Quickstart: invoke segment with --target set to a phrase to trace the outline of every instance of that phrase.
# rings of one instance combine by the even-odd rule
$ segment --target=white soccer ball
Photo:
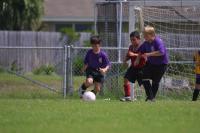
[[[88,91],[84,93],[83,96],[83,100],[86,101],[95,101],[96,99],[96,95],[92,92],[90,91]]]

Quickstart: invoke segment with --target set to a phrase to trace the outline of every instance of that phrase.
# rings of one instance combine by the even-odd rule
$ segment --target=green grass
[[[5,73],[0,73],[0,133],[34,133],[38,132],[45,133],[89,133],[87,132],[96,133],[161,133],[199,133],[200,101],[195,102],[191,102],[191,93],[185,92],[171,92],[164,96],[160,95],[155,103],[144,102],[144,96],[140,97],[137,102],[122,103],[114,97],[108,91],[104,97],[97,96],[97,100],[94,102],[86,102],[82,101],[78,98],[77,93],[73,96],[69,96],[65,99],[59,94],[50,92],[49,90],[43,89],[21,78]],[[41,75],[37,76],[33,75],[27,75],[36,80],[53,85],[59,86],[62,80],[63,79],[55,75],[51,76]],[[84,81],[84,77],[74,77],[74,81],[75,88],[78,88],[80,84]],[[103,99],[108,97],[112,99],[109,101]]]
[[[0,73],[0,98],[23,98],[21,99],[28,98],[30,99],[35,98],[55,98],[62,97],[61,94],[58,94],[50,91],[29,81],[11,74],[5,73]],[[30,75],[25,75],[28,76],[30,78],[40,82],[48,84],[48,85],[61,91],[61,86],[62,80],[61,78],[57,76],[40,75],[38,76],[32,75],[28,74]]]
[[[89,133],[87,132],[96,133],[162,133],[199,133],[200,102],[181,101],[161,100],[151,103],[140,101],[128,103],[123,103],[116,100],[105,101],[100,99],[94,102],[84,102],[78,99],[74,100],[66,99],[67,100],[57,99],[48,100],[32,99],[0,99],[0,132],[5,133],[33,133],[37,132],[46,133],[53,133],[57,132],[62,133]]]

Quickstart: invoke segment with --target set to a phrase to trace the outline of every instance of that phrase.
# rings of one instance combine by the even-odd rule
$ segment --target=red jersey
[[[146,62],[146,57],[145,56],[141,56],[138,66],[137,64],[135,67],[134,63],[137,57],[138,56],[129,56],[127,55],[128,58],[131,59],[131,66],[132,66],[136,68],[140,68],[144,66]],[[128,52],[129,51],[130,51],[134,53],[139,53],[138,50],[138,49],[140,46],[140,45],[137,47],[136,47],[132,45],[130,45],[129,48]]]

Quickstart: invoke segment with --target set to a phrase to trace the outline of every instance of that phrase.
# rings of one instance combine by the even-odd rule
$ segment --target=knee
[[[87,78],[86,80],[86,84],[85,82],[86,86],[89,86],[93,84],[93,79],[91,78]]]

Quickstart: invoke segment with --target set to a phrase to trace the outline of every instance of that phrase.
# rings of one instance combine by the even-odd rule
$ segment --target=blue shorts
[[[196,84],[200,84],[200,74],[196,74]]]

